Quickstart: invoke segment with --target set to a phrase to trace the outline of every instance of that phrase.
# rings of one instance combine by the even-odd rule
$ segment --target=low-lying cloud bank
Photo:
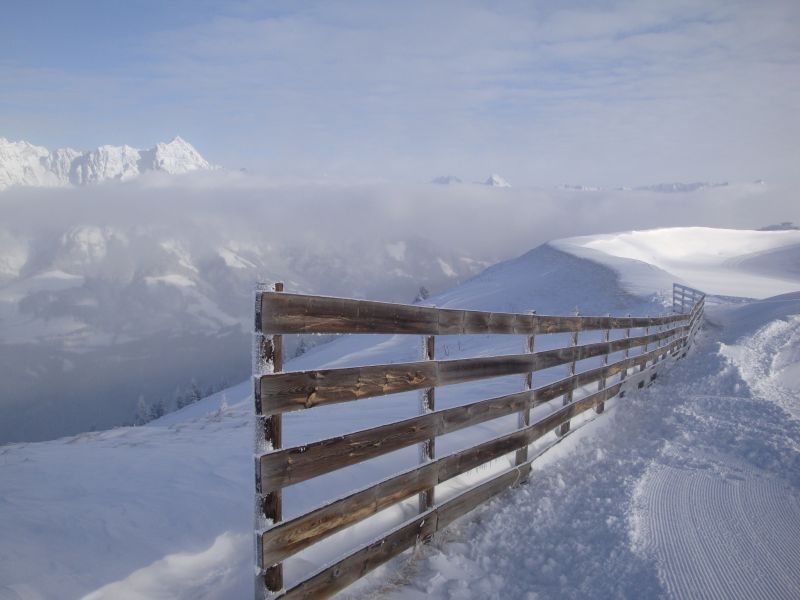
[[[280,242],[373,239],[419,236],[437,240],[441,244],[492,257],[511,256],[550,239],[583,234],[681,225],[750,228],[788,220],[800,220],[800,206],[794,191],[765,184],[745,183],[674,194],[628,190],[590,191],[526,188],[491,188],[469,184],[448,186],[384,184],[380,183],[275,182],[248,175],[227,172],[175,177],[152,176],[121,184],[109,184],[87,189],[11,189],[0,194],[2,229],[29,232],[64,228],[71,224],[132,227],[199,228],[206,234],[214,230],[241,235],[244,239]]]
[[[0,193],[0,375],[5,383],[0,398],[0,442],[44,439],[91,429],[135,422],[143,405],[155,412],[170,409],[204,392],[248,377],[253,286],[258,282],[285,281],[288,290],[409,302],[423,286],[434,292],[456,285],[492,263],[512,257],[554,238],[624,230],[685,225],[747,228],[800,219],[800,207],[790,192],[761,184],[742,184],[671,194],[637,191],[587,191],[489,187],[467,184],[402,186],[376,182],[363,183],[272,181],[241,173],[217,172],[181,177],[145,176],[130,182],[77,189],[10,189]]]

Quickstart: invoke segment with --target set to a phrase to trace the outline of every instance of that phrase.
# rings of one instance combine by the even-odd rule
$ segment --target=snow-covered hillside
[[[350,591],[377,598],[686,597],[695,595],[788,598],[800,585],[793,563],[800,551],[799,423],[790,416],[800,394],[794,369],[800,327],[798,294],[746,304],[713,304],[701,345],[649,390],[610,402],[605,415],[591,420],[537,461],[530,483],[506,494],[456,524],[432,544],[373,573]],[[250,596],[252,581],[252,399],[249,381],[142,427],[124,428],[35,444],[12,444],[0,448],[0,593],[10,598],[225,598]],[[666,310],[659,288],[628,287],[642,263],[618,257],[606,264],[564,251],[556,244],[542,246],[516,259],[496,265],[462,285],[426,300],[438,306],[548,313],[651,314]],[[287,414],[284,419],[284,443],[289,446],[417,413],[417,394],[404,394]],[[411,336],[350,336],[315,348],[286,365],[290,369],[408,360],[419,356],[419,340]],[[285,517],[418,461],[415,447],[288,488],[284,497]],[[379,523],[402,520],[415,512],[415,498],[319,544],[286,564],[287,583],[374,534]],[[514,336],[441,337],[437,355],[450,358],[520,351],[524,340]],[[520,389],[520,378],[511,377],[439,389],[437,409]],[[441,438],[436,451],[443,454],[515,427],[516,417],[500,419]],[[502,467],[499,463],[470,475],[477,480]],[[562,373],[537,373],[537,385]]]
[[[63,148],[52,151],[25,141],[11,141],[0,137],[0,191],[11,186],[55,186],[95,184],[110,181],[125,181],[147,172],[161,172],[169,174],[181,174],[193,171],[213,169],[212,165],[200,155],[191,144],[177,136],[168,143],[159,143],[147,150],[140,150],[126,145],[120,146],[104,145],[89,151],[81,151],[70,148]]]
[[[632,290],[647,289],[669,290],[672,281],[683,282],[712,294],[760,298],[800,290],[800,230],[765,231],[718,229],[703,227],[658,229],[568,238],[554,242],[554,246],[567,252],[592,259],[612,267],[619,264],[626,265],[621,270],[626,285]]]

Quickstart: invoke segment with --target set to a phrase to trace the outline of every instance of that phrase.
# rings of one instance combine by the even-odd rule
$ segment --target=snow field
[[[790,413],[796,409],[797,298],[791,296],[738,306],[710,306],[702,343],[675,367],[661,372],[656,385],[609,402],[603,416],[584,413],[581,426],[557,443],[553,434],[532,449],[532,453],[551,448],[537,459],[528,482],[483,505],[423,546],[385,565],[341,594],[343,598],[498,598],[725,597],[785,597],[800,584],[785,563],[798,555],[799,430]],[[0,598],[248,598],[252,592],[253,535],[252,385],[249,381],[144,426],[87,434],[37,444],[9,444],[0,451]],[[617,257],[610,268],[545,245],[513,261],[504,262],[429,302],[441,306],[561,315],[579,307],[582,314],[659,314],[666,296],[635,296],[624,282],[644,264]],[[295,445],[418,414],[418,395],[402,394],[287,414],[284,420],[284,445]],[[285,518],[419,463],[414,446],[284,490]],[[420,338],[397,336],[350,336],[315,348],[286,366],[296,369],[417,360],[420,353]],[[326,540],[285,563],[287,584],[417,513],[415,497]],[[452,358],[523,351],[522,336],[456,336],[437,340],[437,357]],[[437,409],[521,390],[520,376],[437,389]],[[438,457],[515,429],[516,414],[439,438]],[[467,474],[470,483],[480,481],[510,465],[508,456]],[[534,374],[535,387],[563,377],[564,369]],[[458,492],[466,482],[456,480],[436,489],[442,499]],[[566,338],[540,336],[536,349],[565,345]],[[667,281],[670,275],[645,265]]]

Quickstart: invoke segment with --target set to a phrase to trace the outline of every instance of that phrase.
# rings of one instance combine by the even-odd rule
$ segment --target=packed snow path
[[[474,512],[428,547],[380,588],[377,583],[389,573],[376,573],[356,589],[386,599],[459,598],[797,598],[800,589],[800,425],[780,404],[741,378],[741,367],[727,361],[717,342],[735,337],[715,324],[713,315],[690,359],[682,361],[658,379],[658,384],[633,396],[616,400],[606,413],[568,437],[539,460],[528,482]]]

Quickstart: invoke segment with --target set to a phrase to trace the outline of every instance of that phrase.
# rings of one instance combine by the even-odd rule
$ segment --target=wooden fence
[[[608,399],[648,384],[657,377],[656,369],[686,354],[703,317],[704,294],[676,283],[673,292],[673,314],[653,317],[553,316],[457,310],[285,293],[280,283],[273,290],[256,292],[254,391],[258,446],[255,464],[257,512],[257,597],[326,598],[527,476],[533,459],[528,457],[528,446],[554,430],[558,436],[568,432],[571,419],[593,407],[599,413]],[[344,334],[404,334],[424,336],[424,353],[421,361],[334,369],[283,372],[282,335],[311,333]],[[282,447],[282,413],[422,389],[420,416],[292,447]],[[282,488],[416,444],[421,446],[421,464],[338,498],[289,520],[283,520]],[[282,562],[318,542],[382,510],[418,494],[420,514],[285,588]],[[443,360],[435,358],[435,335],[510,334],[526,337],[524,354]],[[525,376],[522,391],[439,410],[435,406],[436,387],[516,374]],[[464,450],[436,457],[436,437],[517,412],[518,429]],[[435,496],[436,486],[496,459],[514,454],[514,466],[440,502]],[[570,333],[569,346],[534,351],[535,336]],[[533,388],[533,373],[561,365],[567,366],[567,377]],[[562,397],[562,404],[531,423],[531,409]],[[601,341],[579,344],[578,333],[595,330]],[[601,365],[580,371],[576,364],[592,358]],[[596,392],[585,386],[597,383]],[[612,340],[611,331],[623,336]],[[631,329],[644,332],[631,336]]]

